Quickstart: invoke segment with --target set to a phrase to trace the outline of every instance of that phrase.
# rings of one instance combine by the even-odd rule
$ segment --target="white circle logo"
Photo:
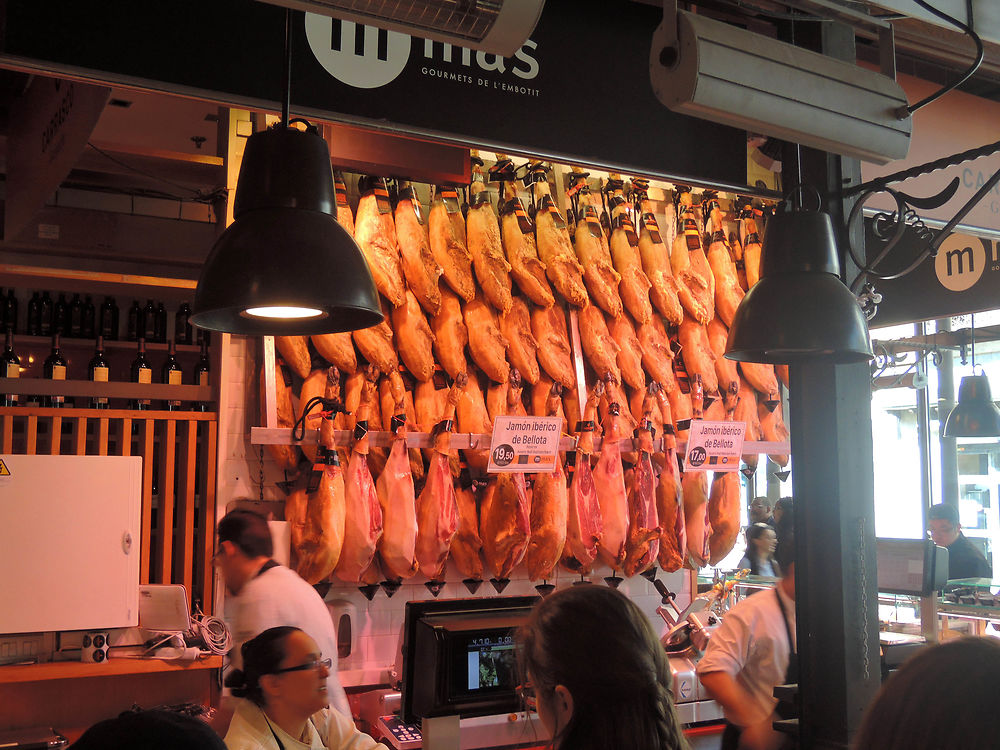
[[[940,283],[948,290],[958,292],[969,289],[981,278],[987,262],[987,258],[983,243],[980,239],[966,234],[954,233],[946,238],[939,248],[935,261],[935,272]]]
[[[411,44],[410,35],[324,16],[307,13],[305,20],[306,37],[311,50],[317,60],[328,73],[342,82],[356,88],[370,89],[384,86],[397,78],[408,62]]]

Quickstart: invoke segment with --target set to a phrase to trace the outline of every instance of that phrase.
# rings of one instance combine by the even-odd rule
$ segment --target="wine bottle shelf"
[[[51,336],[40,336],[14,333],[15,349],[30,348],[39,348],[48,349],[51,345]],[[83,338],[60,335],[60,348],[65,349],[86,349],[93,350],[95,338]],[[122,340],[111,340],[104,338],[104,350],[113,351],[125,350],[134,352],[138,345],[136,341]],[[147,352],[168,351],[168,343],[146,341],[145,346]],[[176,352],[181,353],[200,353],[200,347],[196,344],[176,344]]]
[[[0,393],[24,395],[80,397],[102,396],[112,398],[135,399],[144,398],[183,401],[209,402],[214,399],[212,386],[156,384],[144,384],[128,382],[94,382],[87,380],[53,380],[37,378],[0,378]]]

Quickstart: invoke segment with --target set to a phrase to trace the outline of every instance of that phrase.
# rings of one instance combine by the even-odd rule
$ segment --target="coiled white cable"
[[[215,654],[227,654],[232,647],[232,638],[227,626],[223,620],[214,616],[206,616],[197,611],[191,619],[191,631],[203,641],[206,649]]]

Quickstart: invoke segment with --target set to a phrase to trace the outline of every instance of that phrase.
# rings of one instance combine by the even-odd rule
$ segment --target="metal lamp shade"
[[[329,153],[326,143],[317,133],[280,127],[252,135],[247,144],[236,190],[234,221],[216,242],[203,268],[196,288],[191,323],[202,328],[249,335],[303,335],[349,331],[377,325],[383,317],[369,266],[354,239],[335,219],[336,206]],[[311,317],[290,318],[249,316],[248,309],[271,307],[312,308],[320,313]]]
[[[736,311],[728,336],[726,357],[738,361],[784,364],[814,361],[841,363],[869,361],[873,356],[866,319],[854,296],[839,278],[839,265],[831,219],[825,212],[778,212],[768,221],[763,238],[760,280],[747,293]]]
[[[944,428],[944,437],[987,437],[1000,436],[1000,410],[993,402],[988,378],[984,375],[963,376],[960,384],[957,404],[948,416]]]

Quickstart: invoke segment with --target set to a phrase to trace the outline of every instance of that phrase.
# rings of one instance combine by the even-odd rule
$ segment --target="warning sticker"
[[[12,475],[3,459],[0,459],[0,477],[8,477]]]

